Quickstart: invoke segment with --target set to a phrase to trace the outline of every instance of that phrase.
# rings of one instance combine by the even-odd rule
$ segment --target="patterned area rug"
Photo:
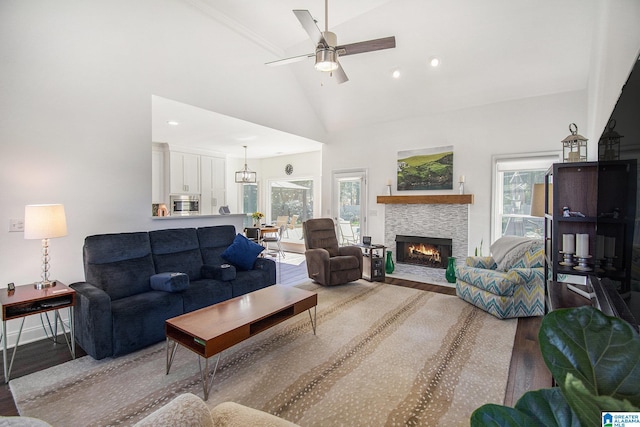
[[[299,287],[316,291],[319,296],[317,336],[313,335],[308,314],[301,314],[224,352],[207,403],[211,408],[222,401],[233,401],[269,412],[304,426],[460,425],[468,425],[471,412],[483,403],[503,403],[517,320],[499,320],[456,297],[390,285],[360,281],[354,284],[327,288],[305,283]],[[88,356],[11,381],[10,386],[20,414],[44,419],[55,426],[98,425],[130,425],[185,391],[203,396],[196,355],[183,348],[179,348],[169,375],[165,375],[165,343],[159,344],[120,358],[96,361]]]

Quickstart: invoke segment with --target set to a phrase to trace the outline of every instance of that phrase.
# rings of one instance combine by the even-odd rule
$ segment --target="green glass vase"
[[[392,252],[388,251],[387,250],[386,255],[385,271],[388,275],[389,274],[393,273],[395,267],[392,255],[393,255]]]
[[[456,262],[456,258],[454,257],[449,257],[448,259],[448,263],[445,274],[446,280],[450,283],[455,283],[456,281],[455,270]]]

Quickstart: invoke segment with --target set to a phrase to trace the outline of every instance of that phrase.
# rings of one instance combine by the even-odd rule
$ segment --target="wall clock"
[[[287,164],[285,167],[285,172],[287,175],[291,175],[293,172],[293,166],[291,164]]]

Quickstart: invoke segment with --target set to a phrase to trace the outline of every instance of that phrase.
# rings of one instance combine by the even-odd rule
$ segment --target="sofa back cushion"
[[[172,272],[177,272],[186,273],[191,281],[198,280],[201,278],[201,270],[203,263],[198,241],[197,233],[195,228],[183,228],[181,229],[175,229],[157,230],[149,232],[152,254],[157,273]]]
[[[511,265],[510,269],[517,268],[540,268],[544,267],[544,247],[541,241],[537,241],[539,242],[531,244],[527,250],[522,256],[521,258],[517,260]]]
[[[85,280],[103,290],[114,300],[144,292],[150,291],[150,278],[155,272],[148,233],[144,232],[105,234],[86,237],[83,248],[83,255],[85,275]]]
[[[513,268],[533,268],[542,267],[544,262],[544,250],[542,240],[516,236],[503,236],[494,242],[491,246],[491,253],[497,265],[497,269],[503,271],[507,271]]]
[[[235,227],[232,225],[222,225],[220,226],[202,227],[197,229],[197,234],[202,258],[205,265],[217,266],[228,262],[220,256],[233,242],[236,235]]]

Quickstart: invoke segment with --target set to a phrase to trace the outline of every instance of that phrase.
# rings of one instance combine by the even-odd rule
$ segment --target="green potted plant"
[[[577,308],[557,310],[546,315],[542,322],[539,334],[540,347],[546,364],[559,387],[527,392],[519,399],[514,408],[493,404],[486,404],[475,410],[471,417],[471,426],[602,426],[602,412],[640,412],[640,336],[628,323],[618,318],[607,316],[595,308],[586,306]]]

